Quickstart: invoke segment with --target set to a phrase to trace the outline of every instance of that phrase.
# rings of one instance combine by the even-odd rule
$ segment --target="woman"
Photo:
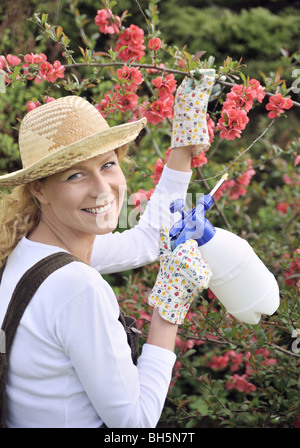
[[[145,125],[145,120],[110,128],[97,110],[82,98],[70,96],[54,101],[29,112],[21,124],[19,140],[23,169],[0,177],[0,186],[15,187],[11,195],[2,199],[1,216],[2,234],[0,252],[1,262],[8,256],[0,288],[0,323],[2,321],[14,289],[21,276],[38,261],[50,254],[63,251],[75,255],[79,260],[57,270],[44,281],[27,307],[17,330],[10,356],[7,390],[8,413],[7,427],[136,427],[152,427],[157,424],[166,396],[175,359],[174,346],[178,325],[162,317],[160,306],[155,302],[148,338],[136,365],[132,361],[130,349],[124,329],[119,320],[119,308],[112,289],[99,274],[133,268],[151,262],[157,258],[159,227],[166,219],[170,220],[168,208],[159,206],[160,199],[168,190],[183,198],[189,182],[191,150],[178,148],[172,151],[160,182],[138,226],[120,233],[114,233],[123,201],[126,181],[120,165],[126,153],[127,145],[134,140]],[[167,264],[174,257],[169,251]],[[207,287],[208,275],[201,287]]]

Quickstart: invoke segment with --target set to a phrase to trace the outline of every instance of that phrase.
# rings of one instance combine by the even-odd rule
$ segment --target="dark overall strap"
[[[59,252],[46,257],[35,264],[27,271],[19,281],[15,289],[5,315],[2,326],[2,330],[5,332],[6,338],[6,351],[9,352],[18,326],[26,308],[36,291],[48,276],[56,270],[73,261],[79,261],[79,259],[68,253],[64,252]]]
[[[0,353],[0,427],[5,429],[6,415],[6,388],[8,364],[8,360],[10,351],[16,331],[26,308],[35,293],[44,280],[54,271],[67,264],[78,259],[72,255],[65,252],[61,252],[50,255],[41,260],[29,269],[20,279],[14,291],[2,324],[1,332],[1,336],[4,337],[5,345],[4,353]],[[1,280],[5,265],[1,268],[0,280]]]

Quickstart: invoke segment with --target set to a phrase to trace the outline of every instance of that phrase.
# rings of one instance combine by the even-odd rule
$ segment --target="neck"
[[[95,236],[88,234],[76,234],[72,231],[64,232],[66,233],[59,232],[54,228],[53,228],[41,219],[37,227],[26,237],[30,240],[44,244],[51,245],[62,248],[80,259],[86,263],[90,265],[91,263],[91,258]]]

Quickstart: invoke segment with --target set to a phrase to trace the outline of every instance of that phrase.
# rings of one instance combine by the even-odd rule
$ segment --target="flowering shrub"
[[[268,427],[298,425],[299,403],[296,392],[299,379],[299,355],[291,350],[291,335],[299,325],[299,238],[296,228],[300,210],[299,179],[296,169],[299,163],[299,134],[282,140],[283,115],[288,111],[292,114],[300,105],[292,89],[276,74],[259,80],[247,74],[240,63],[228,57],[219,65],[210,54],[205,60],[205,51],[193,56],[184,48],[168,46],[157,28],[158,20],[157,0],[150,0],[145,31],[134,23],[134,17],[114,13],[116,2],[102,1],[102,9],[96,4],[94,17],[89,17],[94,29],[107,39],[107,48],[95,48],[84,30],[85,16],[72,9],[79,36],[83,37],[85,48],[72,46],[62,26],[49,25],[47,14],[36,14],[31,18],[42,34],[62,49],[61,55],[51,59],[45,50],[23,55],[0,55],[0,69],[4,76],[7,97],[14,98],[14,88],[35,89],[30,101],[24,94],[23,113],[64,94],[81,94],[89,98],[109,123],[118,124],[145,116],[148,121],[147,129],[138,142],[137,167],[126,167],[132,207],[141,213],[154,190],[170,153],[170,135],[176,90],[185,76],[189,77],[198,69],[216,69],[216,90],[209,105],[206,116],[210,147],[192,159],[193,176],[190,188],[192,195],[207,192],[225,171],[230,177],[214,195],[215,205],[209,212],[209,219],[214,225],[226,228],[247,238],[278,280],[281,292],[281,305],[275,316],[264,318],[256,327],[242,324],[231,317],[209,290],[194,304],[178,334],[176,342],[177,359],[169,395],[160,425],[195,427],[205,422],[215,426]],[[111,279],[123,308],[135,316],[145,341],[151,316],[146,300],[157,275],[158,263]],[[299,62],[297,54],[288,58],[292,66]],[[280,131],[278,144],[274,123]],[[4,171],[9,167],[2,164],[0,168]]]

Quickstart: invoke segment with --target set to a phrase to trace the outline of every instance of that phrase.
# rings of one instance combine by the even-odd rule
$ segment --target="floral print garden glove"
[[[149,304],[157,309],[162,318],[174,324],[182,324],[193,300],[199,296],[203,289],[207,288],[212,273],[207,263],[203,260],[195,240],[188,240],[184,243],[179,245],[172,252],[170,241],[168,228],[162,227],[160,231],[159,251],[160,269],[157,279],[151,294],[148,299]]]
[[[212,91],[215,81],[215,69],[208,69],[206,70],[199,70],[191,73],[195,76],[185,78],[177,90],[175,98],[174,109],[174,115],[171,142],[171,148],[194,145],[193,152],[194,156],[207,149],[210,145],[206,117],[208,102],[217,96]],[[196,78],[196,73],[199,75]]]

